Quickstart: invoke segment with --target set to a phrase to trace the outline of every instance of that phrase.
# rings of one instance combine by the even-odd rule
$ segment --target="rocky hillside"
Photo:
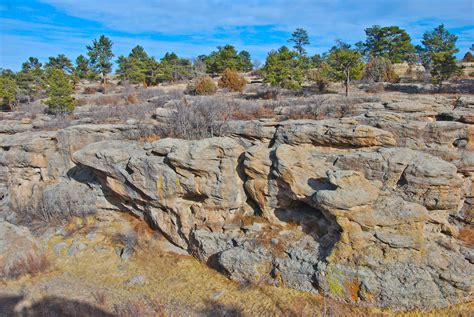
[[[443,307],[471,300],[474,282],[473,224],[474,214],[474,98],[465,97],[455,100],[444,97],[398,95],[376,102],[359,102],[349,116],[322,120],[272,120],[230,121],[221,136],[199,140],[162,139],[154,142],[141,142],[137,124],[79,125],[56,131],[44,131],[27,121],[0,121],[0,186],[2,195],[0,218],[13,224],[49,222],[69,216],[115,211],[127,211],[140,217],[174,244],[231,279],[242,282],[265,283],[310,292],[327,294],[333,298],[401,310],[416,308],[427,309]]]

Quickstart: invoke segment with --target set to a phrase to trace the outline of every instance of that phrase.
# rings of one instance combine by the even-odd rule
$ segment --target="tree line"
[[[250,53],[246,51],[238,51],[233,45],[225,45],[207,55],[201,55],[193,60],[179,57],[174,52],[168,52],[159,60],[149,54],[138,44],[127,56],[121,55],[115,61],[117,65],[116,74],[121,81],[133,84],[141,84],[146,87],[168,82],[191,79],[206,74],[214,76],[223,74],[227,70],[242,72],[249,72],[253,70],[269,85],[290,89],[300,89],[305,80],[315,81],[322,90],[329,80],[343,82],[347,95],[350,81],[363,77],[375,82],[396,80],[396,76],[391,68],[393,63],[407,62],[413,64],[422,64],[431,75],[433,82],[440,85],[444,81],[460,73],[460,67],[457,66],[455,54],[459,52],[456,46],[457,36],[451,33],[441,24],[433,30],[425,32],[420,45],[413,46],[409,33],[397,26],[373,26],[365,29],[366,39],[353,45],[339,41],[326,53],[309,56],[305,48],[310,42],[308,32],[301,28],[295,30],[288,41],[293,47],[283,46],[279,49],[270,51],[262,68],[257,61],[252,62]],[[114,54],[112,50],[113,42],[107,37],[103,35],[86,46],[87,54],[78,56],[74,63],[64,54],[49,58],[44,65],[35,57],[31,57],[23,63],[20,71],[16,73],[7,69],[0,70],[0,100],[12,110],[20,100],[29,101],[38,97],[41,92],[45,91],[48,97],[46,101],[52,113],[70,112],[74,107],[74,100],[71,95],[77,82],[84,79],[100,81],[107,93],[107,77],[112,71]],[[463,61],[472,62],[472,54],[467,52]]]

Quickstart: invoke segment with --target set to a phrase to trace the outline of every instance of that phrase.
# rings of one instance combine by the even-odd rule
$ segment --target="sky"
[[[307,48],[309,55],[326,52],[339,39],[349,43],[354,43],[365,38],[364,29],[373,25],[397,25],[407,30],[414,44],[419,44],[424,32],[442,23],[459,37],[457,44],[460,49],[459,57],[466,53],[474,42],[474,0],[295,0],[291,1],[273,0],[222,1],[216,0],[127,0],[0,0],[0,68],[8,68],[17,71],[21,68],[21,64],[31,56],[38,57],[43,63],[50,57],[62,53],[73,60],[80,54],[86,54],[86,46],[103,34],[111,38],[114,44],[113,49],[115,55],[127,55],[135,45],[142,45],[150,55],[160,58],[167,52],[172,51],[183,57],[192,58],[202,54],[208,54],[218,46],[232,44],[239,50],[248,50],[254,59],[264,61],[269,50],[292,44],[287,42],[293,30],[300,27],[308,31],[311,43]]]

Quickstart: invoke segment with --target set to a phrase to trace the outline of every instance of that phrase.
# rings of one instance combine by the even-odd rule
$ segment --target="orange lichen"
[[[353,280],[347,281],[344,283],[346,290],[347,293],[352,301],[357,301],[359,297],[360,285],[360,284],[357,278]]]

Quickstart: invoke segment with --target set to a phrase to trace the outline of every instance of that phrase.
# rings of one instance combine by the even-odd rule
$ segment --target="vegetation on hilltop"
[[[308,83],[313,83],[321,91],[325,91],[329,81],[342,81],[348,94],[350,81],[360,79],[372,82],[396,82],[398,78],[391,67],[395,63],[406,62],[412,65],[419,63],[423,65],[433,82],[441,87],[442,83],[462,73],[454,55],[460,51],[456,46],[457,36],[449,32],[443,24],[431,31],[425,32],[421,44],[415,47],[411,42],[411,37],[406,31],[397,26],[382,26],[375,25],[365,30],[366,40],[351,46],[340,41],[327,52],[321,55],[308,56],[305,47],[310,44],[308,32],[301,28],[295,30],[288,41],[293,44],[293,50],[285,46],[269,52],[262,68],[259,61],[252,62],[250,53],[244,50],[239,51],[232,45],[220,46],[208,55],[201,55],[193,60],[181,57],[172,52],[166,53],[160,60],[146,52],[142,46],[138,45],[126,56],[120,55],[116,61],[117,66],[116,73],[122,84],[142,85],[146,87],[172,82],[195,79],[206,74],[213,76],[224,76],[219,82],[220,87],[240,92],[245,85],[239,74],[230,72],[249,72],[256,70],[253,74],[260,76],[266,84],[294,90],[298,90]],[[31,57],[22,64],[22,69],[16,73],[9,70],[2,70],[0,74],[0,98],[3,108],[11,110],[21,100],[28,102],[45,97],[45,91],[51,96],[51,91],[60,87],[51,88],[51,82],[46,75],[55,73],[60,80],[63,92],[73,92],[68,88],[71,81],[75,85],[81,80],[92,80],[101,79],[103,86],[102,92],[107,93],[107,77],[112,71],[114,54],[112,50],[113,42],[107,37],[103,35],[86,46],[88,56],[80,54],[75,60],[75,65],[64,53],[50,58],[43,64],[36,57]],[[208,94],[216,91],[207,78],[199,81],[206,84],[202,92]],[[464,57],[463,62],[473,61],[472,55],[469,51]],[[71,109],[68,96],[63,96],[68,100],[61,109]],[[61,74],[53,70],[61,70]]]

